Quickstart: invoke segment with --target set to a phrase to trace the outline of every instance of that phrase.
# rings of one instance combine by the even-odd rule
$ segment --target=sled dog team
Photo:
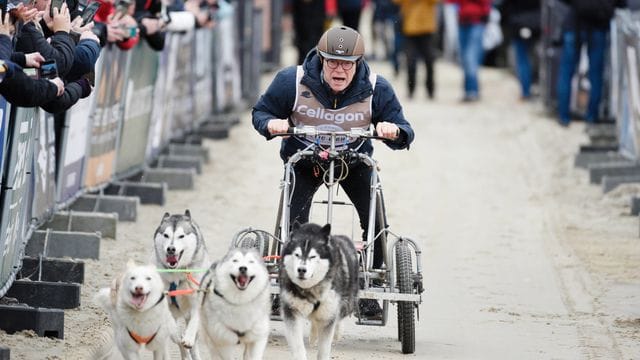
[[[139,359],[141,348],[153,351],[153,359],[170,359],[168,346],[170,340],[179,346],[182,359],[211,359],[214,355],[222,359],[262,359],[268,340],[271,309],[270,281],[267,269],[256,249],[232,248],[219,261],[211,262],[200,230],[187,209],[184,214],[165,214],[154,234],[152,258],[149,265],[138,265],[128,261],[126,270],[115,278],[109,288],[101,289],[95,299],[104,308],[112,323],[113,337],[110,349],[117,348],[124,359]],[[285,328],[285,335],[294,360],[307,359],[303,336],[306,320],[311,321],[310,344],[317,342],[317,359],[329,360],[332,341],[338,338],[340,321],[354,312],[357,304],[358,282],[358,265],[356,251],[348,237],[330,235],[330,225],[321,226],[310,223],[294,227],[290,239],[283,247],[279,266],[280,306]],[[98,358],[109,358],[110,354],[93,354]],[[191,273],[190,269],[207,269]],[[197,344],[205,344],[206,348],[199,348]],[[177,325],[184,320],[184,327]]]

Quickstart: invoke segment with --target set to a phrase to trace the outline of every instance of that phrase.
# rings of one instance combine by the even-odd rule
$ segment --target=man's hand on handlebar
[[[286,133],[290,130],[289,120],[278,119],[270,119],[267,125],[267,129],[271,135],[274,135]]]
[[[400,130],[398,126],[392,123],[388,122],[380,122],[376,124],[376,136],[391,140],[397,140],[400,135]]]

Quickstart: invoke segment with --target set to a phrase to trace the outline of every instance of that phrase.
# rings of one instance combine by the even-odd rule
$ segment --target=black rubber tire
[[[378,191],[376,199],[376,228],[382,230],[387,229],[388,225],[386,221],[386,212],[384,204],[384,200],[381,191]],[[374,251],[376,246],[382,246],[383,256],[384,261],[386,262],[387,256],[387,233],[382,231],[374,247]]]
[[[413,302],[405,301],[398,301],[397,306],[399,342],[401,342],[403,354],[411,354],[415,352],[415,321],[414,306]],[[409,246],[405,242],[399,241],[396,247],[396,263],[397,285],[400,293],[413,293],[412,274],[412,260]]]

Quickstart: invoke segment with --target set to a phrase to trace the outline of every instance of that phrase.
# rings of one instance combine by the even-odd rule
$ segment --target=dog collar
[[[146,337],[144,337],[128,329],[127,328],[128,333],[131,338],[135,342],[140,345],[145,345],[150,343],[154,339],[158,332],[159,331],[157,331],[150,336]]]

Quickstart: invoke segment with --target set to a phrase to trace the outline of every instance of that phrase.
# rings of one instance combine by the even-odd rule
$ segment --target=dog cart
[[[320,202],[327,207],[326,223],[332,224],[334,205],[352,205],[334,199],[334,190],[342,178],[347,165],[356,161],[363,162],[372,169],[370,188],[370,201],[368,230],[366,236],[367,241],[355,241],[358,258],[361,289],[358,295],[360,299],[374,299],[382,302],[382,319],[368,319],[358,314],[357,324],[363,325],[386,326],[390,304],[395,304],[397,308],[398,336],[404,354],[410,354],[415,352],[415,324],[423,290],[422,277],[421,252],[417,243],[409,238],[400,236],[390,230],[386,222],[386,216],[381,184],[378,177],[377,162],[368,155],[349,148],[344,144],[355,140],[378,139],[370,130],[354,129],[347,131],[322,130],[316,127],[306,126],[291,129],[288,133],[279,136],[299,136],[310,140],[310,145],[290,157],[285,165],[285,174],[281,184],[282,189],[274,233],[250,228],[244,229],[235,235],[232,246],[241,247],[257,247],[262,254],[270,274],[274,307],[277,307],[279,290],[278,278],[281,247],[288,240],[290,225],[290,198],[295,180],[293,170],[294,165],[301,160],[306,159],[323,164],[324,182],[327,188],[327,199]],[[374,246],[383,246],[384,266],[381,270],[373,268]],[[274,313],[271,319],[279,319],[279,314]],[[376,233],[376,228],[381,229]]]

